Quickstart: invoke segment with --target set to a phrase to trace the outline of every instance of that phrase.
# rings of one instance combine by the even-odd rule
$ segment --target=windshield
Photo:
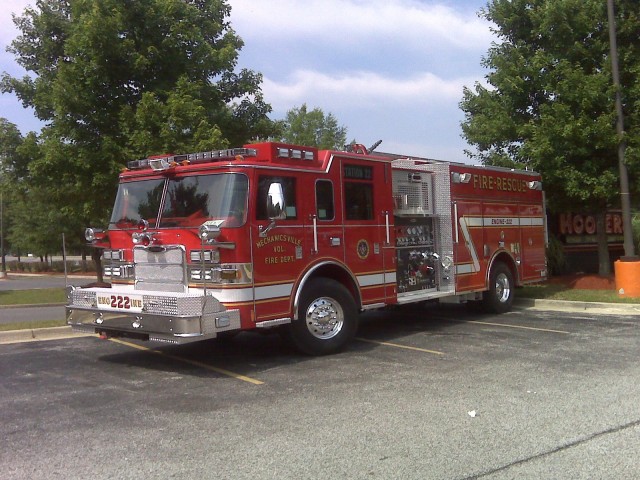
[[[111,224],[119,228],[136,228],[141,219],[148,221],[150,227],[156,227],[156,220],[162,207],[162,213],[158,227],[197,227],[209,220],[219,220],[222,227],[233,227],[243,225],[246,219],[248,184],[246,176],[238,174],[216,174],[185,177],[180,178],[145,180],[120,184],[111,221]],[[163,206],[161,206],[165,181],[168,182]]]
[[[153,180],[147,180],[125,183],[120,184],[117,195],[115,204],[110,223],[119,228],[136,228],[139,222],[144,219],[149,222],[149,226],[155,227],[165,181],[164,179],[157,179]]]

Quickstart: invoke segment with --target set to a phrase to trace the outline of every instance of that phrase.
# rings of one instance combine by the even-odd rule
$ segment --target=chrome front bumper
[[[108,337],[124,337],[175,344],[182,344],[216,337],[218,333],[240,329],[240,310],[228,310],[212,297],[182,296],[176,299],[176,294],[153,292],[153,303],[145,298],[145,304],[149,305],[148,309],[152,311],[131,312],[98,308],[94,302],[88,300],[96,293],[103,293],[105,289],[76,289],[69,292],[70,303],[66,307],[66,321],[73,331],[95,333]],[[172,311],[166,314],[158,311],[164,308],[160,297],[164,297],[171,304]],[[188,304],[188,308],[182,309],[181,304]],[[194,308],[194,303],[202,305],[198,308]]]

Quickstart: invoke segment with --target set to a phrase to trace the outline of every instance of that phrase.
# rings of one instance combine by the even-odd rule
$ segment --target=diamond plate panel
[[[152,295],[143,295],[143,300],[145,307],[145,312],[154,314],[178,316],[199,316],[205,314],[210,314],[224,311],[224,308],[216,298],[207,295],[206,307],[203,309],[205,302],[205,297],[201,296],[174,296]]]
[[[95,307],[97,300],[96,292],[92,292],[79,289],[77,289],[71,292],[71,305],[79,307]]]
[[[422,215],[429,214],[433,214],[432,197],[432,178],[431,174],[421,175],[419,180],[411,180],[413,173],[406,170],[393,170],[393,193],[396,203],[396,214],[413,215],[418,214]]]

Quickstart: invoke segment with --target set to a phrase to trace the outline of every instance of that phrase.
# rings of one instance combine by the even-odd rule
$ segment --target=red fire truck
[[[229,331],[281,329],[302,352],[317,354],[333,353],[346,345],[356,333],[359,312],[394,305],[428,301],[452,302],[479,301],[492,312],[505,312],[511,307],[515,287],[546,278],[544,198],[540,176],[535,173],[371,152],[359,144],[348,151],[334,151],[270,142],[223,150],[149,158],[130,162],[120,177],[118,192],[108,230],[87,228],[86,239],[102,250],[104,275],[110,286],[68,289],[67,322],[76,330],[98,333],[103,337],[126,337],[179,344],[212,338]]]

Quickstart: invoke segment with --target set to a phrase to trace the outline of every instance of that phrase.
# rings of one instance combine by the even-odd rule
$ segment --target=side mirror
[[[282,184],[276,182],[269,185],[267,200],[267,215],[271,223],[264,228],[261,225],[259,235],[262,238],[266,237],[269,231],[276,227],[276,220],[286,219],[286,208],[284,194]]]
[[[269,185],[267,200],[267,215],[269,219],[273,221],[277,219],[286,219],[286,208],[284,194],[282,185],[279,183],[273,183]]]

